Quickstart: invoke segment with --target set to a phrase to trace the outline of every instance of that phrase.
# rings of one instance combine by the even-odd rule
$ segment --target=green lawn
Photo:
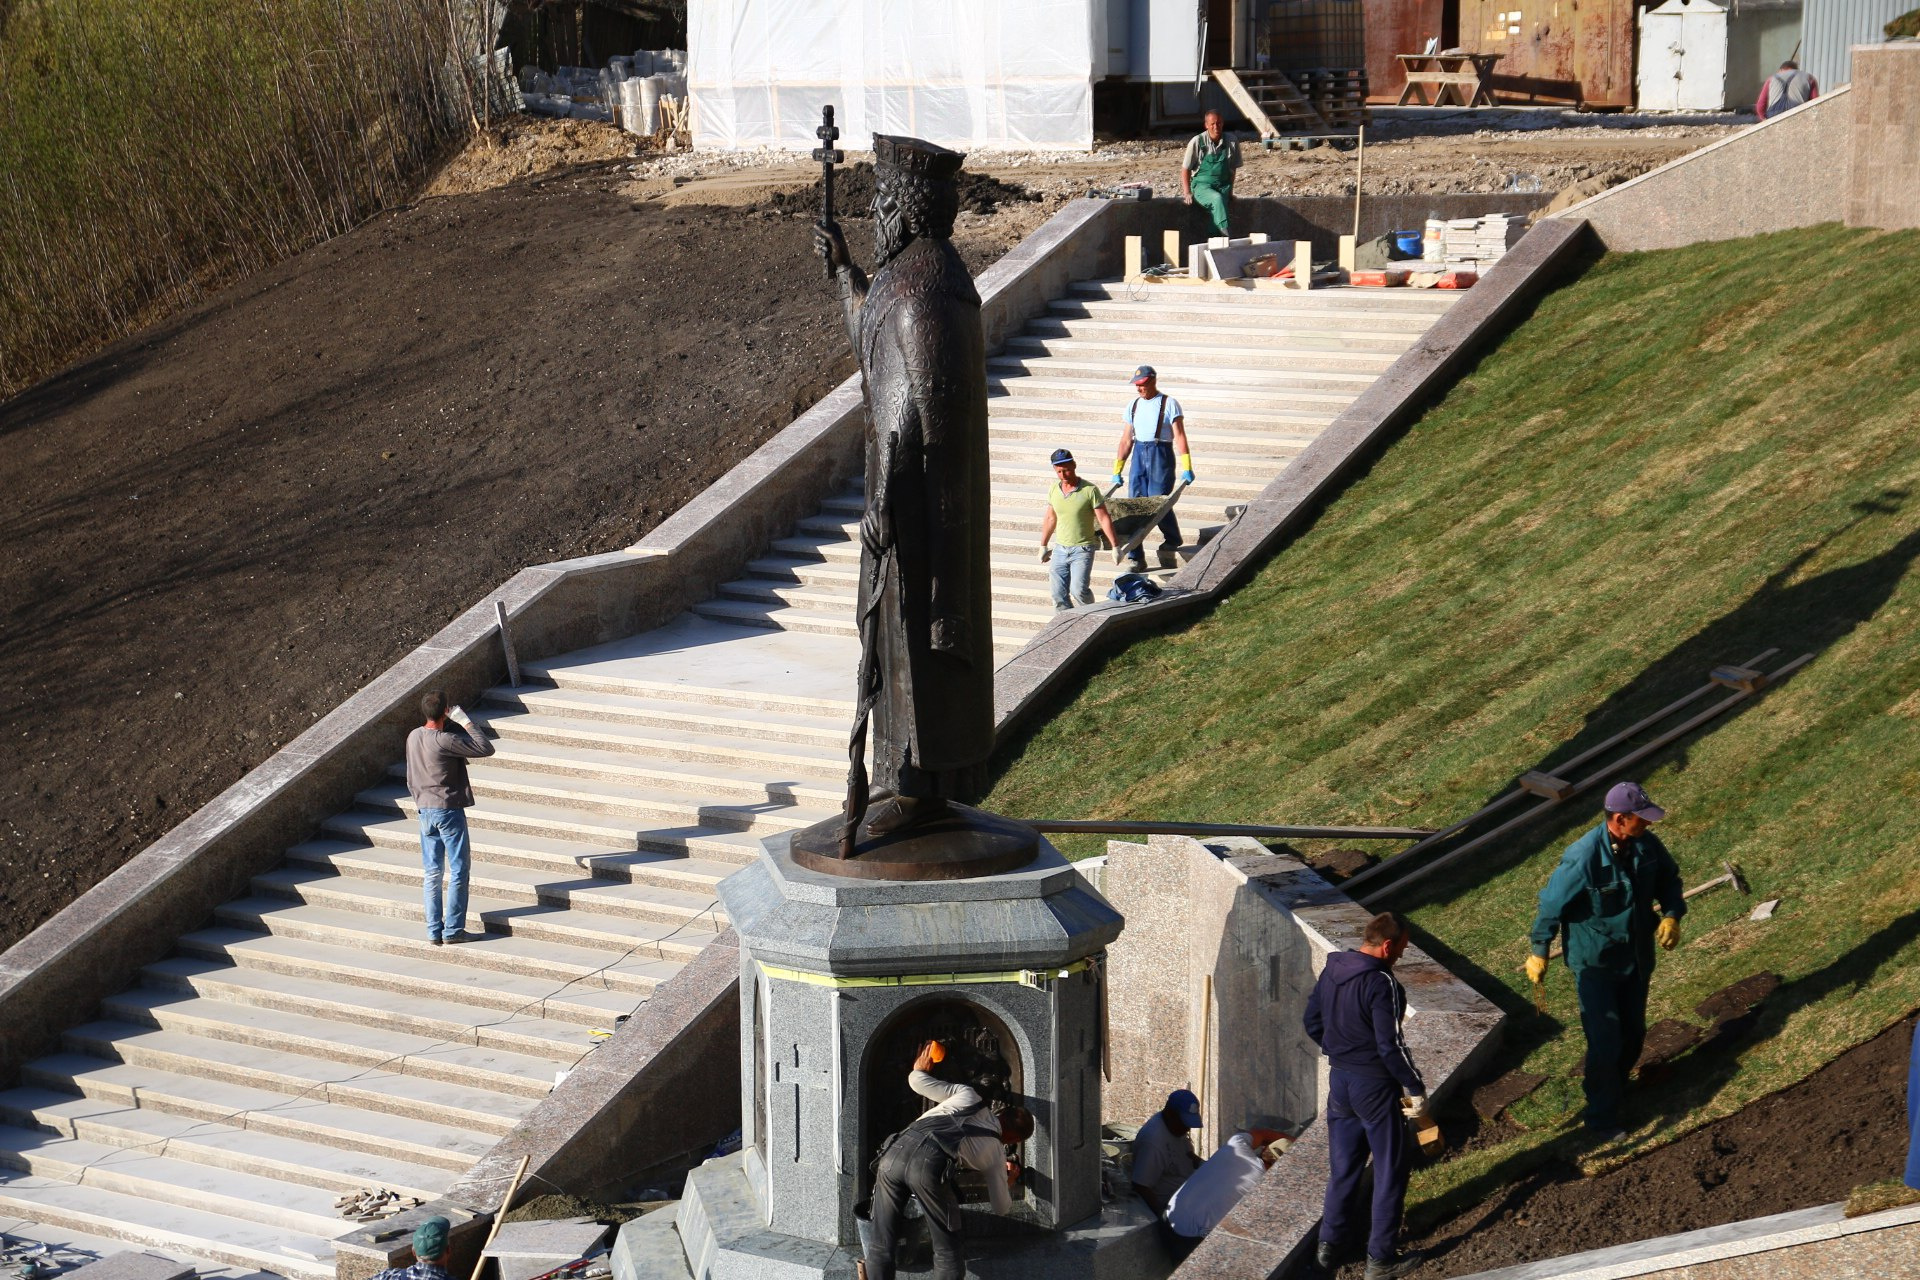
[[[1504,1062],[1550,1076],[1515,1112],[1522,1136],[1420,1172],[1411,1199],[1416,1224],[1486,1195],[1547,1154],[1579,1154],[1595,1169],[1792,1083],[1920,1005],[1920,586],[1909,571],[1920,547],[1920,236],[1825,227],[1723,244],[1603,258],[1552,295],[1248,585],[1199,622],[1116,653],[1030,738],[1006,745],[988,806],[1020,816],[1446,825],[1503,792],[1527,768],[1550,768],[1703,682],[1707,669],[1773,648],[1819,656],[1796,676],[1638,770],[1671,817],[1661,830],[1691,882],[1735,859],[1755,884],[1754,900],[1720,890],[1697,899],[1681,947],[1661,962],[1650,1017],[1696,1020],[1692,1006],[1720,987],[1763,969],[1787,979],[1738,1047],[1685,1055],[1670,1086],[1639,1099],[1636,1131],[1597,1154],[1564,1134],[1579,1104],[1580,1037],[1566,969],[1549,973],[1545,1012],[1535,1011],[1521,968],[1535,896],[1564,845],[1593,822],[1599,796],[1587,796],[1404,898],[1423,943],[1511,1014]],[[1783,899],[1774,921],[1748,922],[1753,901]]]

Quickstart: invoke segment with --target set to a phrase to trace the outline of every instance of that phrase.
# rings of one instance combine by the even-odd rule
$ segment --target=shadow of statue
[[[1800,575],[1828,546],[1867,520],[1900,512],[1908,491],[1890,490],[1853,505],[1854,518],[1797,552],[1739,604],[1646,665],[1587,715],[1581,728],[1533,766],[1548,773],[1665,706],[1698,689],[1715,666],[1743,662],[1770,648],[1779,651],[1764,665],[1771,669],[1802,654],[1821,655],[1879,612],[1920,556],[1920,529],[1913,529],[1874,555],[1801,579]],[[1494,875],[1569,840],[1596,821],[1598,795],[1590,791],[1545,812],[1525,829],[1398,895],[1384,885],[1381,903],[1402,909],[1448,902]],[[1685,770],[1694,743],[1733,724],[1760,700],[1750,698],[1637,765],[1629,772],[1642,775],[1664,765]],[[1602,754],[1599,763],[1632,749],[1631,739]],[[1478,834],[1471,826],[1449,843],[1455,848]],[[1511,791],[1507,785],[1487,796],[1484,805]],[[1597,767],[1591,762],[1568,772],[1582,775]],[[1433,856],[1444,856],[1449,846],[1440,846]]]

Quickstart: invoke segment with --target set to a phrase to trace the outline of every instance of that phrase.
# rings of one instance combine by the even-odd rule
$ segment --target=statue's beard
[[[875,254],[876,268],[884,265],[912,243],[914,236],[903,217],[897,212],[878,212],[875,225],[876,245]]]

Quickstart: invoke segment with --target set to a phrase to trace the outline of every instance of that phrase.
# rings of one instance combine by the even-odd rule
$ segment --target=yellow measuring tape
[[[1013,983],[1034,987],[1084,971],[1092,966],[1092,959],[1082,959],[1062,968],[1030,969],[977,973],[920,974],[872,976],[847,976],[816,973],[763,964],[759,967],[768,977],[811,985],[842,989],[851,988],[874,988],[998,983],[1003,984]]]

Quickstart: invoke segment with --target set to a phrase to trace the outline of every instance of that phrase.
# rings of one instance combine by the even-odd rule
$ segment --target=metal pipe
[[[1244,836],[1260,839],[1419,839],[1432,833],[1425,828],[1318,826],[1173,822],[1151,821],[1060,820],[1025,820],[1025,825],[1047,834],[1098,834],[1212,836]]]

